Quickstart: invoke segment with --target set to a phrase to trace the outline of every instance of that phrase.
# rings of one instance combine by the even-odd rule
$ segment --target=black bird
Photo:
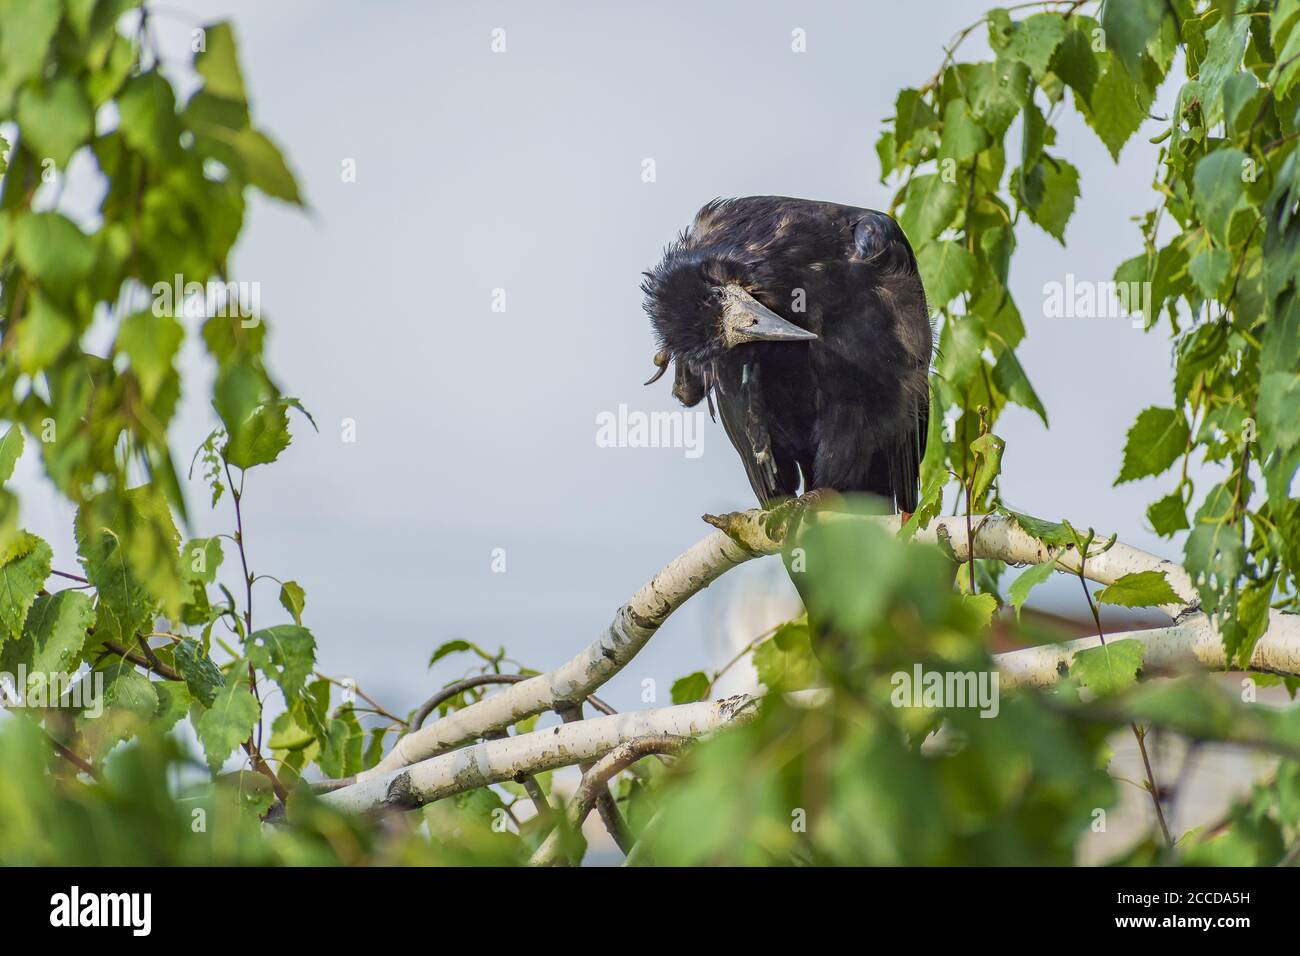
[[[932,331],[915,256],[900,226],[887,214],[869,209],[784,197],[749,197],[708,202],[644,279],[645,306],[659,343],[655,381],[674,363],[674,395],[689,408],[708,398],[711,414],[715,402],[727,435],[741,457],[753,490],[764,507],[804,491],[804,501],[826,492],[874,492],[906,514],[917,508],[919,465],[924,453],[929,409],[928,373],[932,352]]]

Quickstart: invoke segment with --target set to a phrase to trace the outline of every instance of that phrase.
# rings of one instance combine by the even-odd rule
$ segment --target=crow
[[[933,335],[915,256],[900,226],[887,214],[871,209],[785,197],[758,196],[710,201],[697,213],[691,226],[666,248],[661,261],[643,276],[644,305],[659,344],[653,383],[674,363],[674,395],[689,408],[707,399],[711,416],[715,405],[759,502],[774,513],[792,505],[803,507],[828,494],[871,493],[905,514],[917,509],[919,466],[925,450],[929,411],[928,381]]]

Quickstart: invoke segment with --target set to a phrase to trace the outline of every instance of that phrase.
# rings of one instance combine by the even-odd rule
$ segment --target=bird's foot
[[[841,499],[837,492],[828,489],[814,489],[795,498],[787,499],[766,510],[763,517],[764,530],[773,541],[782,542],[792,542],[797,536],[806,515],[811,508],[825,506]]]

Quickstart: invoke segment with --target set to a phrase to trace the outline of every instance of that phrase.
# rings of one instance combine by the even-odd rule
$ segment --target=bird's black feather
[[[899,225],[886,214],[869,209],[781,197],[750,197],[709,202],[645,278],[646,309],[660,343],[676,364],[675,393],[692,405],[711,390],[728,437],[739,453],[756,496],[764,503],[805,490],[876,493],[907,512],[915,509],[928,420],[928,373],[933,337],[915,257]],[[816,341],[723,343],[719,329],[720,288],[735,284],[776,315],[818,336]]]

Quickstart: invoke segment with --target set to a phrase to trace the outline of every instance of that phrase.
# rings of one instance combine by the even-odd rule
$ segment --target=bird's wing
[[[918,401],[917,406],[916,425],[911,434],[906,434],[896,454],[891,460],[891,483],[894,499],[899,510],[908,513],[915,512],[919,502],[920,465],[925,453],[928,430],[929,410],[929,401]]]
[[[793,458],[783,455],[774,447],[766,422],[768,418],[759,377],[761,371],[757,361],[741,366],[723,363],[714,386],[713,393],[726,434],[740,456],[753,491],[764,506],[779,498],[796,495],[799,484],[799,469]]]

